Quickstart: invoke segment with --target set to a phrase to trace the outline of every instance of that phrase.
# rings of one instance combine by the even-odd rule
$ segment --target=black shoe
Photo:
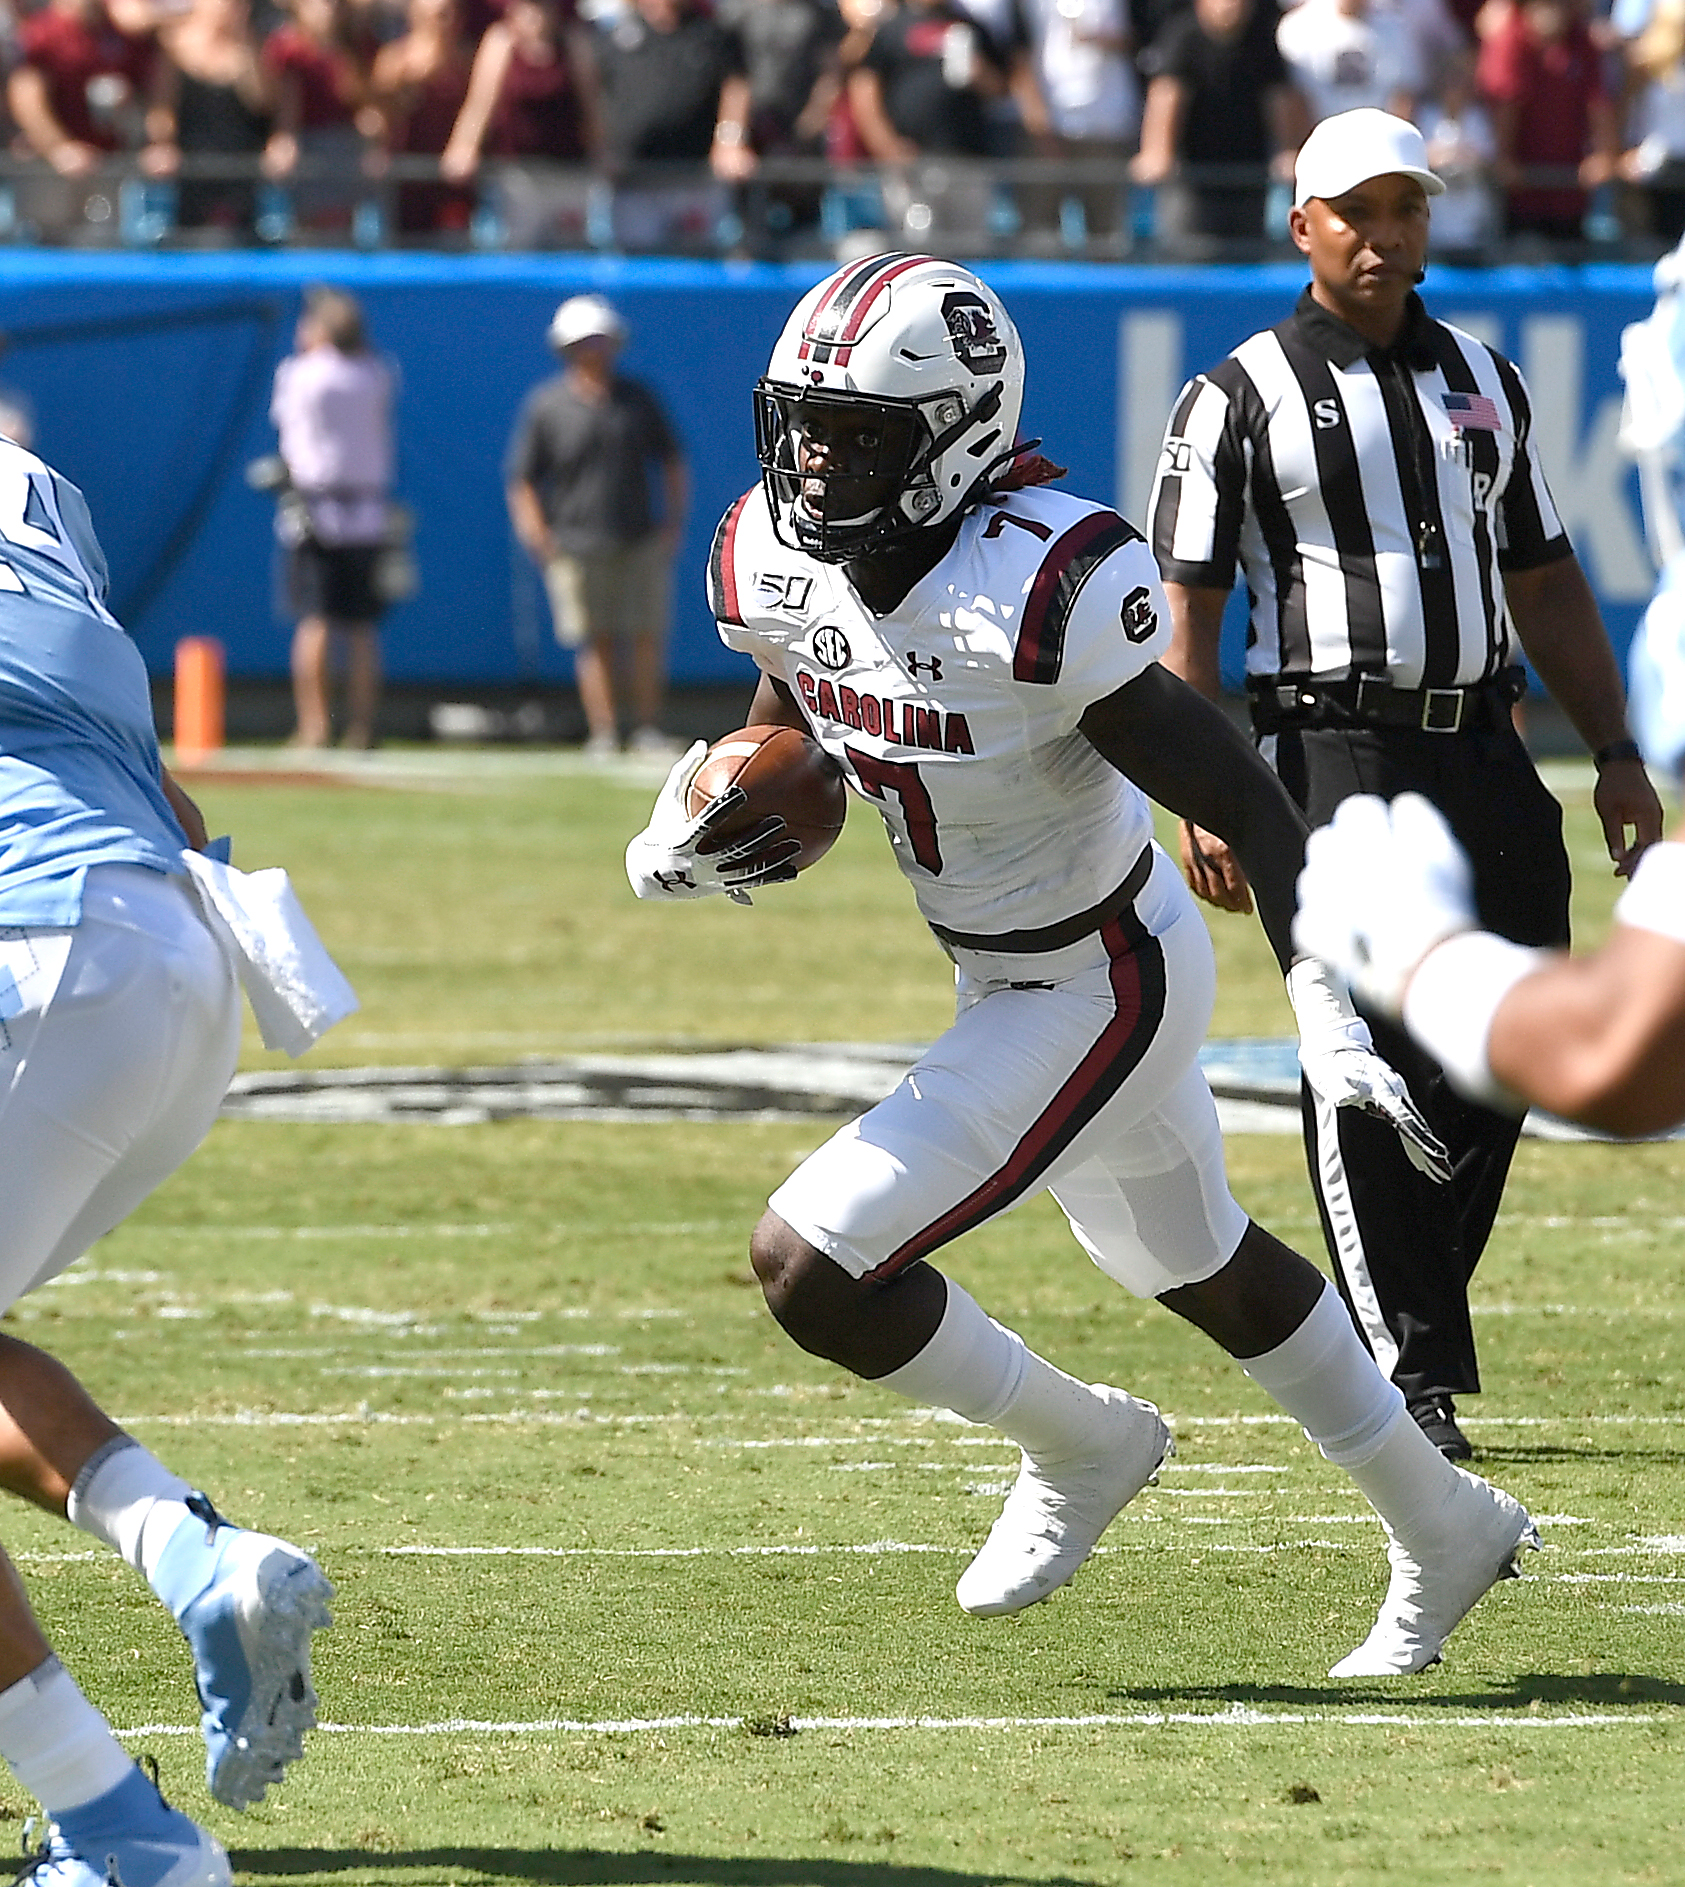
[[[1475,1452],[1456,1421],[1453,1399],[1449,1393],[1439,1392],[1408,1402],[1408,1411],[1429,1439],[1449,1461],[1458,1462],[1470,1460]]]

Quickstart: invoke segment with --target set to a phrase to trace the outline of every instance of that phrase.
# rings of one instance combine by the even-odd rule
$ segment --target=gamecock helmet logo
[[[957,357],[974,374],[995,374],[1001,372],[1006,362],[1007,350],[987,304],[980,296],[968,291],[953,291],[944,296],[942,311]]]

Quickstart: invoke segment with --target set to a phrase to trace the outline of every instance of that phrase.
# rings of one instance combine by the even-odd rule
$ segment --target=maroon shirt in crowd
[[[573,67],[563,42],[558,44],[555,58],[543,64],[528,62],[519,43],[513,47],[486,138],[486,155],[500,158],[535,157],[578,163],[586,157],[583,107]]]
[[[112,74],[126,79],[138,94],[145,91],[153,57],[150,41],[125,37],[112,25],[102,9],[95,9],[87,20],[50,6],[22,22],[18,34],[21,64],[35,69],[43,80],[53,115],[70,138],[102,150],[114,150],[119,142],[114,128],[97,120],[87,99],[89,82]]]
[[[350,54],[336,54],[303,32],[295,23],[285,23],[270,34],[262,49],[262,64],[278,80],[290,78],[297,84],[300,101],[299,129],[305,131],[352,121],[357,107],[355,72],[348,70]]]
[[[1478,68],[1479,88],[1496,104],[1513,104],[1517,113],[1513,157],[1521,166],[1544,165],[1574,168],[1588,155],[1592,107],[1605,97],[1600,57],[1584,25],[1575,19],[1561,37],[1545,40],[1534,34],[1524,7],[1517,6],[1482,48]],[[1510,192],[1510,206],[1515,219],[1572,220],[1584,212],[1584,192],[1572,187],[1523,187]]]

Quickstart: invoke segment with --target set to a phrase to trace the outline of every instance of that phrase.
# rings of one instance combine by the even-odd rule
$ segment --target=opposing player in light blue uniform
[[[0,1309],[63,1270],[133,1209],[194,1150],[211,1125],[236,1063],[240,1022],[237,972],[202,911],[182,856],[207,844],[200,815],[161,765],[142,658],[105,605],[106,569],[81,493],[26,450],[0,439],[0,1174]],[[181,1625],[193,1655],[213,1794],[237,1809],[257,1800],[296,1755],[315,1714],[308,1655],[313,1631],[327,1624],[331,1587],[308,1555],[278,1540],[238,1529],[106,1416],[61,1363],[8,1334],[0,1334],[0,1486],[105,1540],[144,1575]],[[0,1754],[51,1818],[45,1847],[25,1872],[37,1887],[222,1887],[231,1874],[218,1841],[165,1803],[49,1648],[12,1568],[0,1552]]]
[[[1620,430],[1621,445],[1637,462],[1646,538],[1659,574],[1658,586],[1634,636],[1628,655],[1629,718],[1645,761],[1678,779],[1685,779],[1685,246],[1684,242],[1655,266],[1656,304],[1650,316],[1622,331],[1619,368],[1626,387]]]

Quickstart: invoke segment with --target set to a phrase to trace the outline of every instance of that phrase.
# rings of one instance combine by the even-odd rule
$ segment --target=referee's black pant
[[[1455,1173],[1449,1185],[1438,1186],[1409,1163],[1394,1129],[1371,1115],[1321,1106],[1306,1086],[1301,1097],[1307,1160],[1337,1284],[1381,1367],[1411,1401],[1433,1392],[1474,1393],[1481,1387],[1466,1289],[1493,1227],[1521,1122],[1464,1100],[1449,1086],[1439,1066],[1397,1026],[1370,1015],[1376,1049],[1403,1077],[1418,1106],[1450,1151]],[[1504,708],[1495,706],[1483,725],[1454,734],[1371,727],[1287,727],[1273,737],[1275,770],[1314,826],[1327,822],[1340,802],[1355,793],[1421,792],[1444,814],[1472,861],[1479,917],[1484,926],[1522,945],[1561,948],[1568,943],[1570,877],[1560,807],[1542,783]]]

